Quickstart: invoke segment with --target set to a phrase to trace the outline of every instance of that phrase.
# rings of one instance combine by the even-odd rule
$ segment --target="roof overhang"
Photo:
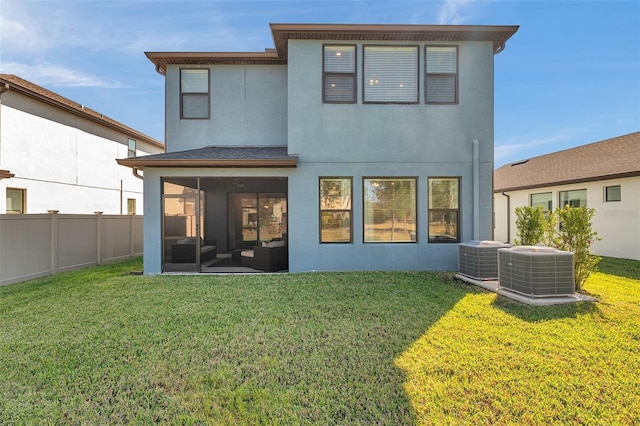
[[[7,170],[0,170],[0,179],[6,179],[13,178],[15,175],[9,171]]]
[[[164,75],[168,64],[179,65],[282,65],[288,62],[288,40],[366,41],[411,41],[418,42],[431,41],[436,42],[489,41],[493,43],[494,55],[504,50],[506,41],[518,30],[519,26],[448,25],[390,25],[368,24],[270,24],[275,49],[267,49],[263,52],[145,52],[146,56],[154,63],[158,72]]]
[[[208,146],[203,148],[123,159],[116,160],[120,165],[139,169],[147,167],[188,168],[275,168],[283,168],[297,167],[298,157],[287,153],[287,148],[283,146]]]
[[[228,168],[234,168],[241,167],[245,168],[284,167],[297,167],[297,159],[283,159],[279,160],[259,159],[201,159],[197,160],[189,159],[165,159],[167,160],[155,159],[145,160],[143,156],[138,158],[121,159],[115,160],[121,165],[143,170],[146,167],[161,167],[200,168],[205,167]]]
[[[494,193],[510,192],[533,189],[550,187],[568,185],[598,181],[626,178],[640,176],[640,171],[633,172],[622,173],[598,176],[558,181],[553,181],[536,184],[504,188],[494,188]]]

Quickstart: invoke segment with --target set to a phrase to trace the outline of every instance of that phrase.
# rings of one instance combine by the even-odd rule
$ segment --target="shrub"
[[[558,209],[554,212],[543,212],[541,207],[519,207],[515,209],[517,218],[516,222],[518,238],[514,239],[516,245],[535,245],[541,243],[547,246],[574,253],[575,282],[576,289],[580,289],[590,274],[595,271],[600,258],[591,254],[590,249],[592,243],[600,239],[592,227],[592,220],[596,209],[583,207],[571,207],[567,205],[563,209]]]
[[[516,218],[516,225],[518,232],[518,238],[515,239],[515,245],[535,245],[543,241],[544,231],[544,223],[545,219],[543,210],[540,206],[534,207],[525,206],[515,208]]]
[[[562,250],[574,252],[574,263],[576,288],[580,289],[590,274],[598,269],[596,267],[601,258],[590,253],[590,247],[593,242],[600,239],[592,228],[592,219],[595,213],[595,209],[583,207],[572,208],[567,205],[562,209],[558,209],[557,212],[560,224],[556,247]]]

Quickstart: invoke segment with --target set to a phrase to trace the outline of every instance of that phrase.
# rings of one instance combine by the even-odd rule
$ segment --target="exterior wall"
[[[45,213],[49,210],[58,210],[62,213],[91,213],[102,210],[105,214],[120,214],[122,201],[122,213],[127,213],[127,198],[136,199],[138,213],[142,212],[143,203],[142,182],[133,175],[130,168],[119,166],[114,160],[127,157],[128,136],[14,92],[9,91],[2,94],[0,133],[0,168],[8,170],[15,174],[14,178],[0,180],[0,213],[6,213],[6,200],[4,195],[7,187],[26,189],[26,213]],[[163,150],[137,140],[138,154],[157,153]]]
[[[179,66],[167,66],[166,93],[167,152],[199,148],[209,145],[246,146],[287,144],[289,153],[299,155],[298,167],[293,169],[195,169],[145,168],[145,274],[160,273],[162,255],[160,177],[167,176],[288,176],[289,266],[291,272],[318,270],[456,270],[458,244],[428,244],[427,177],[460,177],[460,241],[492,238],[493,114],[493,50],[491,42],[459,42],[459,105],[424,105],[424,44],[405,43],[420,46],[419,77],[420,84],[419,103],[414,105],[375,105],[362,103],[362,48],[358,48],[357,72],[358,103],[349,105],[322,104],[322,41],[289,40],[288,66],[210,66],[211,119],[207,120],[180,120]],[[363,243],[362,177],[417,177],[417,243]],[[319,244],[319,176],[351,176],[353,180],[353,242],[349,244]],[[474,160],[473,140],[479,140],[479,205],[474,206],[473,180]],[[478,212],[478,229],[474,230],[474,207]]]
[[[287,67],[278,65],[264,66],[220,65],[210,66],[210,119],[180,119],[180,69],[188,66],[169,65],[167,69],[166,80],[166,151],[170,152],[201,148],[208,145],[229,146],[251,146],[268,145],[283,146],[287,145]],[[206,68],[206,66],[191,66],[191,68]]]
[[[511,235],[507,236],[507,223],[506,198],[500,193],[495,194],[496,221],[495,236],[496,240],[513,242],[517,235],[515,208],[530,205],[530,194],[552,192],[552,201],[554,210],[558,207],[559,199],[558,191],[587,189],[587,207],[596,209],[596,213],[593,219],[593,226],[602,240],[594,243],[592,247],[593,252],[599,255],[640,260],[640,194],[640,176],[620,179],[615,179],[599,181],[507,192],[511,200],[510,227]],[[605,202],[604,193],[605,187],[621,185],[621,202]]]
[[[428,244],[427,177],[461,176],[461,241],[473,240],[473,140],[479,140],[480,195],[478,236],[482,239],[490,239],[492,234],[493,113],[493,53],[491,43],[469,42],[459,44],[459,105],[424,105],[424,44],[420,44],[420,87],[419,104],[362,104],[362,43],[357,46],[357,104],[322,104],[322,41],[289,41],[288,86],[289,98],[288,139],[289,153],[299,155],[299,164],[289,183],[289,211],[290,270],[295,272],[313,270],[422,269],[442,269],[455,270],[457,266],[457,244]],[[363,243],[362,177],[417,176],[418,243]],[[319,244],[319,205],[318,180],[319,176],[353,176],[353,242],[349,244]]]

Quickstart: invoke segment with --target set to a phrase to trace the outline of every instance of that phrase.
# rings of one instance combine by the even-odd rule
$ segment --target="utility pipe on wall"
[[[476,138],[473,141],[473,239],[478,240],[480,239],[479,235],[480,221],[479,217],[480,213],[479,208],[480,210],[479,192],[480,188],[479,175],[479,142]]]

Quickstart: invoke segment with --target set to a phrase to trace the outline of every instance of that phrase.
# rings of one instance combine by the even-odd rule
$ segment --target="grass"
[[[634,424],[640,422],[640,262],[606,258],[584,288],[600,302],[547,307],[526,306],[456,281],[446,274],[419,272],[332,273],[235,276],[130,276],[127,271],[141,268],[140,259],[63,274],[0,288],[0,420],[10,424],[58,423],[89,424],[156,423],[183,424]]]

